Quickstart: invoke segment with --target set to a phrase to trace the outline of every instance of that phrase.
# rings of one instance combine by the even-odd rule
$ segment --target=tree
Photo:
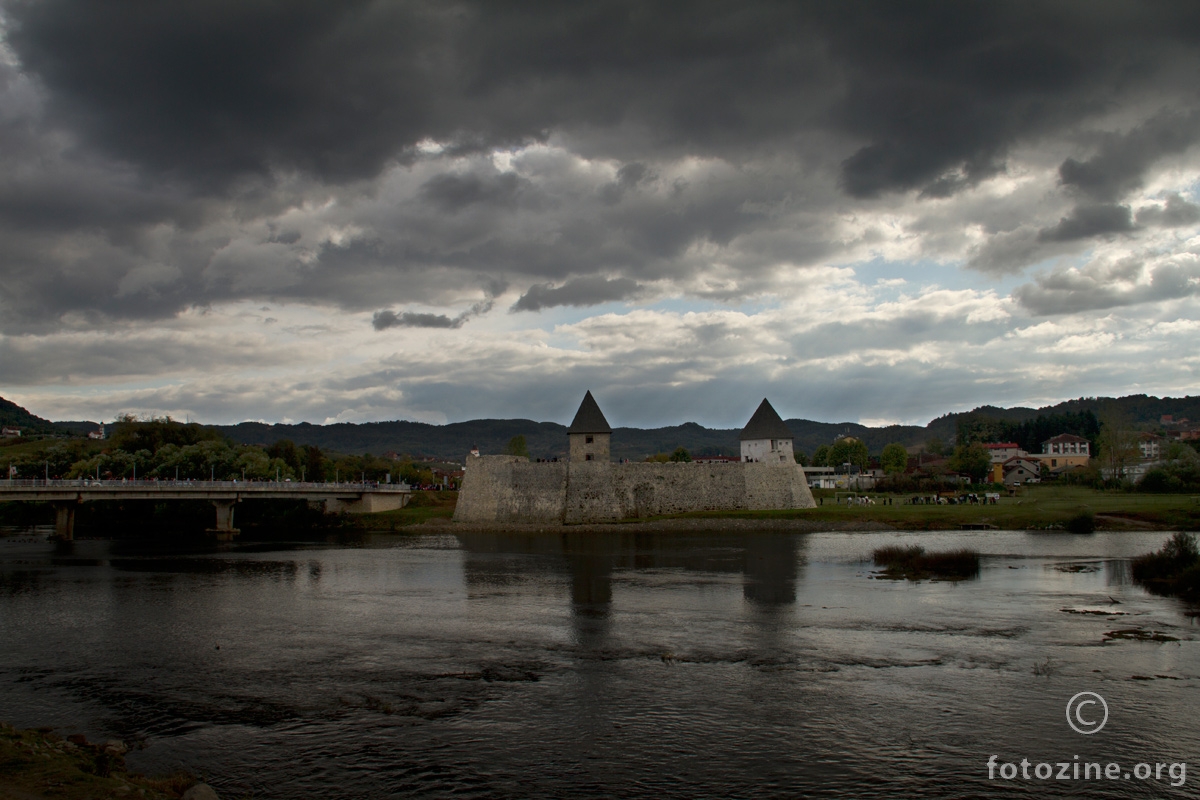
[[[1105,478],[1120,482],[1125,480],[1127,469],[1136,462],[1140,456],[1137,435],[1131,428],[1125,416],[1114,409],[1106,409],[1101,416],[1101,425],[1097,443],[1099,457]]]
[[[936,436],[934,436],[929,438],[925,445],[925,450],[930,454],[937,456],[942,456],[945,452],[945,446],[941,438]]]
[[[830,449],[827,458],[828,465],[835,467],[840,467],[847,463],[861,467],[865,467],[869,461],[870,457],[869,451],[866,445],[858,439],[853,437],[843,437],[835,442]]]
[[[983,445],[977,442],[967,445],[957,445],[949,463],[949,468],[953,471],[969,475],[973,483],[981,483],[991,470],[991,458],[989,452]]]
[[[510,439],[506,448],[506,454],[528,458],[530,457],[529,451],[527,445],[526,438],[522,435],[516,435]]]
[[[672,462],[691,462],[692,459],[689,453],[684,447],[680,446],[670,455],[669,460]]]
[[[314,445],[305,445],[302,449],[304,460],[303,470],[302,474],[305,480],[319,482],[325,480],[326,471],[325,466],[325,460],[320,448]]]
[[[272,460],[279,459],[291,467],[294,472],[298,474],[303,466],[302,456],[301,452],[291,440],[281,439],[267,449],[265,454]]]
[[[814,453],[812,461],[813,466],[818,466],[823,467],[828,466],[828,457],[830,450],[830,446],[824,444],[817,447]]]
[[[794,458],[795,462],[803,467],[808,465],[808,459],[806,455],[803,451],[799,450],[794,450]]]
[[[906,448],[902,445],[898,443],[890,443],[883,448],[881,456],[881,462],[884,472],[889,475],[899,474],[904,472],[907,466],[908,454]]]

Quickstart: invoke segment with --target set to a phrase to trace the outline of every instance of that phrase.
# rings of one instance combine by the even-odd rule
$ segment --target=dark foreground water
[[[356,547],[237,545],[225,551],[171,552],[122,543],[84,542],[57,546],[27,535],[0,537],[0,720],[140,743],[129,763],[146,772],[186,769],[210,780],[225,797],[996,797],[1200,797],[1200,629],[1184,603],[1148,595],[1130,583],[1128,557],[1158,547],[1164,534],[1046,535],[1012,531],[944,534],[680,535],[459,535],[373,538]],[[986,554],[980,578],[960,583],[873,580],[864,557],[877,545],[899,541],[939,549],[968,545]],[[1084,690],[1107,700],[1108,724],[1093,736],[1076,733],[1067,725],[1066,704]],[[1074,780],[1075,756],[1081,764],[1119,765],[1114,779]],[[1157,632],[1178,641],[1121,639]],[[1055,777],[1037,780],[1038,763],[1051,765]],[[1094,704],[1080,713],[1084,720],[1102,715]],[[1005,762],[1019,777],[1000,777]]]

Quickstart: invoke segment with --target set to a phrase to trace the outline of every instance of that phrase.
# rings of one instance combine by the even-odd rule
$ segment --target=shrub
[[[1187,533],[1177,532],[1158,551],[1137,557],[1132,562],[1132,573],[1134,580],[1156,594],[1200,596],[1200,551],[1194,538]]]
[[[979,555],[977,551],[962,548],[956,550],[925,554],[916,561],[918,567],[937,577],[950,578],[966,578],[978,575],[979,571]]]
[[[1081,511],[1067,520],[1064,527],[1067,532],[1081,534],[1093,533],[1095,530],[1095,516],[1093,512],[1085,509]]]
[[[916,545],[909,546],[893,545],[878,548],[873,551],[873,560],[875,564],[882,566],[901,566],[910,564],[918,557],[924,553],[924,548]]]
[[[922,546],[889,545],[873,550],[873,559],[874,563],[885,568],[884,572],[888,577],[905,578],[913,580],[929,577],[949,579],[961,579],[976,576],[979,572],[979,553],[965,548],[949,551],[927,553]]]

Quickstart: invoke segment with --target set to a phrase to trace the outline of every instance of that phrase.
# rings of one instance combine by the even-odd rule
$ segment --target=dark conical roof
[[[793,439],[793,435],[765,397],[739,436],[739,441],[767,439]]]
[[[568,434],[589,433],[602,433],[611,434],[612,430],[589,390],[583,399],[572,423],[568,429]]]

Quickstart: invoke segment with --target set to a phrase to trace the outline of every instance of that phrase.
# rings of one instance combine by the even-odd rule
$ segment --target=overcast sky
[[[1200,314],[1200,5],[1195,2],[873,3],[428,2],[0,0],[0,394],[49,419],[111,419],[120,412],[170,414],[206,422],[422,420],[524,417],[568,423],[589,388],[613,425],[743,425],[765,395],[786,419],[924,423],[941,413],[985,404],[1038,406],[1077,396],[1198,393]]]

